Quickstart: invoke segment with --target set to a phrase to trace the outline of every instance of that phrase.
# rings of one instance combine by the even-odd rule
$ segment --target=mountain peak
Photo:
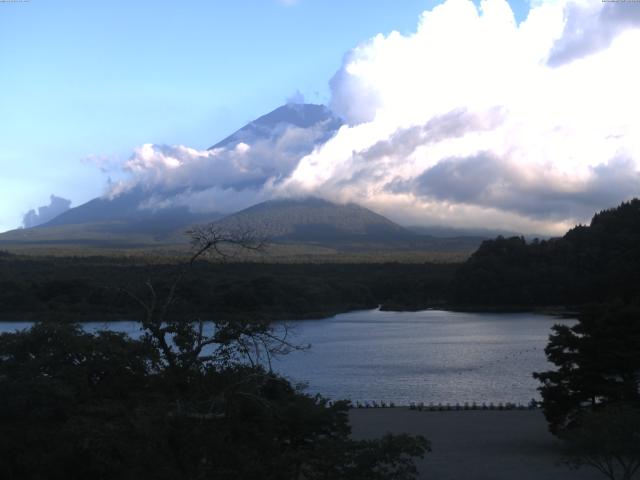
[[[308,128],[327,120],[334,120],[338,118],[325,106],[317,104],[310,104],[288,103],[258,118],[250,123],[267,126],[272,126],[279,123],[284,123],[301,128]]]
[[[221,141],[209,148],[209,150],[221,148],[243,142],[249,144],[259,140],[266,140],[274,137],[281,133],[285,128],[295,127],[304,129],[322,125],[327,134],[322,139],[329,139],[342,125],[342,121],[330,110],[325,105],[288,103],[254,120]]]

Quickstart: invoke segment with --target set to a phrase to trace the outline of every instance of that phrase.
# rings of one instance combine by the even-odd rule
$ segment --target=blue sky
[[[341,65],[343,57],[349,49],[379,33],[414,32],[421,12],[440,2],[429,0],[320,0],[186,1],[112,0],[108,1],[32,0],[26,3],[0,3],[0,232],[18,226],[26,210],[47,204],[51,193],[70,199],[75,206],[103,193],[108,175],[84,158],[92,155],[116,162],[126,160],[134,148],[144,143],[179,144],[204,149],[250,120],[284,103],[298,89],[310,103],[325,103],[329,98],[328,82]],[[512,7],[520,20],[528,12],[527,0],[513,0]]]

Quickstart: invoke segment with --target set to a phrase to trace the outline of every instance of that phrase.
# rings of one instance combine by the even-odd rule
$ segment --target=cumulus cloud
[[[26,213],[23,217],[23,226],[26,228],[31,228],[46,223],[70,208],[71,200],[51,195],[49,205],[42,206],[37,209],[37,211],[33,209]]]
[[[333,139],[303,159],[281,187],[284,192],[320,193],[328,198],[358,201],[406,222],[432,223],[515,228],[546,233],[559,233],[576,222],[585,220],[597,209],[610,206],[640,193],[640,122],[637,117],[640,99],[633,93],[640,80],[640,72],[629,63],[640,47],[640,31],[628,5],[557,1],[540,2],[532,8],[526,20],[517,24],[506,0],[484,0],[478,8],[468,0],[449,0],[422,15],[416,33],[379,35],[351,50],[331,82],[332,108],[349,123]],[[577,48],[576,31],[592,42],[583,51]],[[598,39],[592,24],[605,25],[608,33]]]
[[[215,211],[230,212],[268,198],[267,189],[291,173],[300,159],[312,150],[317,143],[327,139],[327,122],[320,122],[312,127],[302,128],[284,124],[275,124],[268,132],[263,126],[255,132],[250,128],[246,141],[228,142],[223,146],[206,150],[199,150],[179,145],[166,145],[146,144],[136,149],[123,166],[130,175],[130,179],[109,185],[108,195],[112,198],[135,188],[141,188],[148,193],[148,199],[139,207],[150,209],[166,208],[173,206],[188,206],[192,211],[199,212]]]
[[[456,203],[463,203],[519,213],[536,218],[559,220],[569,217],[592,215],[595,209],[615,204],[621,196],[625,198],[637,194],[640,183],[640,174],[636,171],[634,163],[624,158],[614,159],[608,163],[591,168],[591,174],[586,179],[575,179],[570,177],[554,175],[543,168],[525,170],[507,158],[499,158],[486,151],[470,157],[447,159],[428,169],[407,185],[393,185],[396,193],[404,189],[427,199]],[[616,185],[616,191],[612,190],[612,185]]]
[[[329,140],[321,128],[282,127],[277,134],[257,140],[233,143],[206,152],[179,146],[143,145],[125,165],[133,179],[114,187],[112,195],[138,184],[156,193],[149,204],[178,203],[196,208],[218,204],[238,208],[267,198],[312,194],[336,201],[355,201],[405,223],[497,228],[542,233],[560,233],[577,222],[584,221],[595,211],[640,194],[640,96],[636,95],[640,74],[631,61],[640,49],[640,8],[633,4],[595,2],[584,0],[540,0],[533,3],[527,18],[518,24],[506,0],[483,0],[478,8],[471,0],[448,0],[421,15],[415,33],[378,35],[346,53],[342,65],[330,81],[332,110],[346,122]]]

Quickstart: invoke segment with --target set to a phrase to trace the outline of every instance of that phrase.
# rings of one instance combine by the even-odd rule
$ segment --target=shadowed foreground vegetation
[[[189,262],[175,267],[162,286],[147,277],[142,289],[124,288],[119,291],[138,304],[143,313],[139,317],[143,334],[139,340],[112,332],[86,333],[77,325],[58,322],[39,322],[28,330],[0,335],[0,477],[7,480],[56,479],[238,479],[293,480],[334,479],[353,480],[414,479],[417,473],[413,459],[423,456],[431,447],[423,436],[398,435],[359,441],[351,438],[347,415],[349,402],[331,403],[319,396],[308,396],[271,370],[271,357],[305,347],[292,344],[271,323],[252,316],[235,319],[215,318],[212,333],[205,333],[202,315],[174,312],[182,287],[193,273],[200,282],[203,274],[195,269],[197,258],[209,251],[219,253],[220,244],[233,244],[245,249],[261,248],[249,237],[204,230],[193,233],[194,253]]]
[[[165,337],[150,333],[138,341],[110,331],[91,335],[71,324],[41,323],[24,332],[0,335],[0,477],[6,480],[56,479],[193,479],[197,478],[236,479],[338,479],[351,480],[415,479],[414,457],[421,457],[430,447],[425,438],[400,435],[359,442],[350,438],[346,402],[329,403],[319,396],[311,397],[293,388],[286,380],[260,366],[233,360],[244,337],[262,338],[269,331],[260,325],[222,325],[214,339],[222,344],[214,352],[201,356],[194,355],[198,346],[197,331],[175,326],[172,334],[176,344],[168,353],[158,345]]]
[[[556,366],[555,370],[533,373],[541,383],[542,407],[551,432],[563,439],[566,447],[566,461],[573,469],[585,466],[593,468],[611,480],[632,480],[640,470],[640,306],[618,302],[591,307],[580,315],[579,322],[572,326],[556,324],[545,351],[550,362]]]

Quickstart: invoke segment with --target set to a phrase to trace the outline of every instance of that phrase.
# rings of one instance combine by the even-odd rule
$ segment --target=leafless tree
[[[192,253],[187,261],[179,265],[178,270],[165,293],[159,293],[150,277],[145,282],[146,294],[137,294],[129,289],[122,289],[126,294],[137,302],[144,311],[144,317],[141,321],[144,338],[159,351],[162,363],[168,368],[184,370],[214,362],[224,363],[239,355],[252,366],[260,364],[272,371],[272,357],[307,347],[296,345],[289,340],[289,327],[285,324],[280,324],[281,331],[275,332],[271,323],[254,319],[230,320],[214,320],[211,325],[214,331],[205,334],[206,322],[200,317],[176,320],[170,316],[171,309],[178,297],[178,287],[192,269],[196,261],[207,255],[212,255],[216,258],[224,261],[234,258],[242,252],[263,252],[267,242],[249,229],[229,231],[219,229],[214,223],[196,228],[186,233],[191,237]]]

